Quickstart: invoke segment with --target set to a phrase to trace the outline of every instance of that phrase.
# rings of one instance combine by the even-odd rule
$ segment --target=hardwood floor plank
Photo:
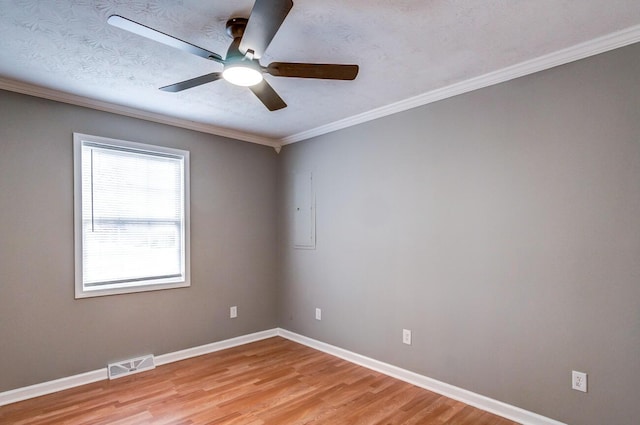
[[[275,337],[253,343],[161,366],[153,370],[111,381],[102,381],[9,405],[0,407],[0,424],[25,425],[142,425],[326,425],[360,424],[365,425],[512,425],[516,423],[456,401],[285,339]]]

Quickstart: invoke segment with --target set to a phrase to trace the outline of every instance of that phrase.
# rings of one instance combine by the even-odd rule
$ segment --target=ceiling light
[[[252,62],[242,62],[244,63],[227,64],[225,67],[222,75],[225,80],[235,85],[242,86],[252,86],[260,83],[263,79],[262,72],[252,65]]]

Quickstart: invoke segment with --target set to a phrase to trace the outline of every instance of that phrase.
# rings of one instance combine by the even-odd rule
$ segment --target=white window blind
[[[99,295],[133,291],[145,286],[153,286],[157,289],[187,285],[187,227],[185,177],[185,168],[188,158],[188,152],[112,140],[105,141],[91,136],[85,136],[76,141],[76,160],[80,159],[80,175],[81,196],[80,213],[81,220],[80,239],[76,235],[76,243],[80,242],[81,265],[76,278],[81,277],[83,296]],[[97,294],[91,292],[108,291]]]

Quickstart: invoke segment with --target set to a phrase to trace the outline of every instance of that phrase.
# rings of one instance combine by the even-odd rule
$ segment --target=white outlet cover
[[[321,310],[320,308],[316,308],[315,311],[315,319],[317,320],[321,320],[322,317]]]
[[[403,343],[409,345],[411,345],[411,330],[405,329],[403,329]]]
[[[586,392],[587,392],[587,374],[583,372],[573,371],[572,372],[572,389],[579,391]]]
[[[230,318],[236,318],[237,316],[237,306],[234,306],[230,307]]]

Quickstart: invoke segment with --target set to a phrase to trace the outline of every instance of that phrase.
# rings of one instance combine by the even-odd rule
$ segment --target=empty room
[[[166,1],[0,0],[0,424],[165,424],[351,424],[636,425],[640,417],[640,217],[640,3],[636,0],[407,1],[319,0]]]

